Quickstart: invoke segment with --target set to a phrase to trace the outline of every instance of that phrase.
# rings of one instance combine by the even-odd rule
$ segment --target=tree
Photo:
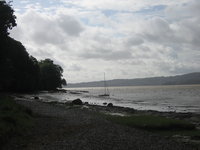
[[[59,87],[61,87],[64,82],[62,78],[62,75],[63,71],[62,67],[56,64],[55,65],[51,59],[46,59],[44,60],[43,60],[39,62],[40,70],[40,86],[42,90],[54,90]]]
[[[12,29],[13,27],[17,25],[15,21],[16,17],[13,15],[14,11],[11,7],[10,3],[6,3],[5,1],[0,1],[0,91],[6,91],[13,92],[11,91],[20,92],[34,91],[39,89],[46,90],[52,90],[57,88],[62,86],[61,85],[67,83],[62,77],[63,69],[58,65],[54,64],[52,60],[48,59],[43,60],[38,63],[37,59],[32,56],[30,56],[21,42],[15,40],[9,36],[8,30]]]
[[[9,37],[7,37],[0,41],[1,48],[0,51],[0,90],[7,91],[14,91],[21,92],[30,91],[38,89],[39,85],[39,66],[37,61],[34,57],[30,56],[29,55],[24,46],[19,42]]]
[[[67,86],[67,83],[65,79],[63,77],[62,81],[62,85]]]
[[[17,41],[12,38],[8,36],[9,34],[8,30],[17,25],[16,24],[15,20],[17,18],[13,15],[14,11],[11,7],[10,3],[6,3],[5,1],[0,1],[0,91],[18,91],[22,92],[35,90],[38,88],[39,82],[39,68],[37,60],[34,57],[30,56],[21,42]]]
[[[0,1],[0,36],[4,36],[9,35],[9,34],[8,30],[11,29],[17,25],[16,22],[16,16],[14,15],[14,11],[11,7],[10,3],[6,3],[6,1]]]

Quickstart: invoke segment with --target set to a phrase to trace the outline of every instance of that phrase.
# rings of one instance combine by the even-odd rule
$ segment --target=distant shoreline
[[[108,86],[108,88],[123,87],[152,87],[150,86],[154,87],[155,86],[155,87],[164,86],[200,86],[200,83],[196,83],[198,84],[175,84],[163,85],[131,85],[117,86]],[[82,87],[70,87],[66,86],[62,88],[67,90],[70,89],[74,89],[79,88],[77,89],[82,88],[104,88],[104,86],[96,86]]]
[[[107,80],[106,82],[108,87],[109,86],[145,86],[162,85],[181,85],[196,84],[200,84],[200,72],[196,72],[192,73],[186,74],[181,75],[164,77],[156,77],[144,78],[126,79],[119,79]],[[92,81],[94,82],[88,82],[74,83],[70,83],[69,82],[68,87],[103,87],[104,85],[104,81]]]

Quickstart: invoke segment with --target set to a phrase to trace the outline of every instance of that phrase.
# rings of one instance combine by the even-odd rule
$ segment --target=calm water
[[[56,98],[60,101],[65,101],[72,100],[76,98],[80,98],[84,101],[94,104],[103,105],[103,102],[112,103],[115,105],[120,106],[129,107],[141,110],[151,110],[166,111],[189,112],[193,112],[200,113],[200,85],[172,85],[168,86],[140,86],[118,87],[109,87],[110,97],[106,98],[100,97],[97,95],[104,94],[104,88],[99,87],[85,88],[74,88],[72,89],[66,88],[67,90],[88,91],[90,92],[88,93],[81,92],[81,94],[58,94],[58,93],[50,95],[40,95],[43,96],[47,96],[51,97]]]

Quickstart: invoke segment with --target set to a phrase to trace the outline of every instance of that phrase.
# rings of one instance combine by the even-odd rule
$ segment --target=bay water
[[[98,95],[104,94],[104,87],[96,87],[74,88],[65,88],[65,89],[74,92],[62,93],[41,93],[39,97],[45,98],[49,100],[56,100],[61,102],[70,101],[74,99],[79,98],[84,102],[88,102],[89,104],[102,105],[105,103],[112,103],[116,106],[128,107],[140,110],[154,110],[158,111],[189,112],[200,113],[200,85],[169,85],[165,86],[131,86],[123,87],[108,87],[110,95],[109,97],[102,97]]]

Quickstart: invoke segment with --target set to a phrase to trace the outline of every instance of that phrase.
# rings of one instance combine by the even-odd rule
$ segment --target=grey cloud
[[[147,29],[145,30],[144,28],[141,34],[144,40],[151,42],[168,46],[175,48],[175,47],[180,50],[182,49],[195,50],[199,50],[200,42],[200,29],[199,31],[200,25],[200,16],[198,12],[200,12],[200,1],[193,1],[193,2],[186,4],[181,4],[177,6],[168,6],[165,12],[166,17],[163,19],[159,18],[155,18],[151,19],[150,20],[145,22],[147,24],[143,27]]]
[[[33,41],[38,44],[41,45],[48,44],[52,44],[56,45],[60,44],[64,42],[64,36],[58,32],[56,32],[56,29],[52,30],[49,27],[48,30],[36,31],[32,34]]]
[[[70,71],[81,71],[83,69],[80,65],[74,64],[72,64],[72,66],[71,64],[67,70]]]
[[[193,20],[188,19],[183,21],[184,22],[180,22],[179,25],[181,26],[182,32],[178,34],[182,35],[182,37],[179,37],[182,39],[183,43],[184,44],[188,44],[194,48],[192,49],[196,49],[199,50],[200,44],[200,29],[199,31],[200,27],[200,15],[199,18],[193,18]]]
[[[45,12],[39,12],[33,11],[19,16],[18,26],[21,28],[16,29],[15,36],[25,44],[35,49],[31,51],[34,56],[45,57],[50,57],[55,60],[58,60],[65,65],[65,69],[74,77],[78,70],[84,75],[86,71],[82,66],[86,66],[95,70],[97,65],[100,69],[98,70],[105,70],[105,66],[112,67],[114,74],[119,75],[116,70],[128,70],[130,74],[126,76],[131,78],[133,74],[139,76],[164,74],[176,74],[200,70],[199,66],[200,44],[200,1],[197,0],[192,3],[188,2],[187,4],[178,6],[179,5],[171,5],[167,6],[166,11],[159,15],[162,17],[148,16],[148,13],[144,12],[145,17],[141,15],[140,18],[131,13],[127,14],[125,17],[119,13],[114,16],[117,18],[100,18],[101,14],[97,13],[101,11],[95,11],[95,15],[87,10],[81,10],[76,9],[76,15],[80,18],[90,18],[87,20],[92,20],[92,25],[82,20],[81,24],[75,17],[64,14],[61,9],[51,16]],[[90,70],[89,72],[86,80],[96,75]],[[98,26],[99,22],[104,22],[108,26]],[[75,78],[84,80],[83,76]],[[68,8],[67,12],[74,12]]]
[[[164,61],[162,62],[154,62],[155,67],[159,70],[163,72],[165,72],[165,74],[181,74],[193,72],[199,72],[200,68],[199,66],[192,64],[183,63],[176,61]]]
[[[152,41],[157,43],[162,42],[162,43],[166,43],[173,41],[174,35],[173,36],[173,31],[170,27],[169,23],[165,20],[160,18],[154,18],[146,22],[146,26],[145,24],[144,29],[142,33],[141,34],[144,39],[148,41]]]
[[[22,35],[22,40],[24,40],[35,43],[41,45],[43,45],[47,43],[54,43],[55,45],[57,39],[52,35],[56,35],[55,34],[51,32],[54,32],[54,30],[52,30],[52,24],[51,20],[48,19],[41,16],[37,13],[33,11],[30,11],[28,12],[22,16],[21,15],[19,19],[21,26],[22,29],[24,29],[20,32],[22,32],[23,36]],[[27,33],[25,34],[24,35],[23,33]],[[24,32],[25,31],[27,32]]]
[[[69,16],[61,14],[56,15],[56,14],[51,17],[48,15],[41,13],[37,12],[34,10],[29,10],[19,17],[19,21],[20,27],[18,30],[14,31],[17,35],[22,34],[24,35],[20,37],[30,42],[33,42],[40,45],[49,44],[58,45],[62,45],[62,43],[65,43],[65,39],[66,40],[73,36],[73,37],[77,37],[84,30],[82,26],[76,19],[71,16]],[[27,34],[23,34],[23,32],[25,33]],[[12,34],[15,35],[15,33]]]
[[[131,59],[127,60],[119,61],[122,65],[127,65],[127,64],[136,66],[145,65],[146,65],[146,64],[145,60],[140,58],[136,59],[132,58],[134,59]]]
[[[75,19],[73,17],[65,15],[60,15],[58,19],[57,18],[58,24],[62,29],[63,31],[72,36],[79,36],[80,33],[84,30],[80,23]]]
[[[125,44],[127,44],[127,46],[131,46],[140,45],[144,42],[142,38],[139,37],[139,34],[138,37],[135,36],[128,39]]]
[[[106,44],[110,44],[112,42],[110,38],[109,38],[104,35],[97,35],[93,37],[94,40],[98,42]]]
[[[172,70],[170,70],[170,73],[175,74],[182,74],[194,72],[199,72],[200,68],[197,68],[193,66],[186,66],[184,65],[180,67],[176,67]]]
[[[181,20],[187,18],[192,18],[190,17],[198,16],[199,13],[200,15],[200,1],[198,0],[191,0],[186,3],[180,3],[176,5],[172,5],[167,7],[165,10],[165,12],[167,19],[174,20],[178,20],[176,21]]]
[[[90,59],[96,59],[111,60],[115,60],[128,59],[132,58],[132,53],[129,51],[116,51],[110,50],[112,51],[97,49],[95,51],[91,51],[89,52],[83,53],[80,55],[79,56],[83,58]]]
[[[32,55],[34,56],[37,56],[37,57],[39,56],[39,57],[41,57],[40,59],[42,59],[42,58],[51,57],[53,55],[49,52],[45,50],[42,49],[39,49],[35,51],[32,48],[28,50],[31,52]],[[42,57],[41,57],[42,56]]]
[[[199,50],[200,42],[200,29],[199,31],[200,25],[199,27],[200,21],[200,17],[198,14],[197,16],[193,16],[193,17],[189,19],[185,19],[177,21],[174,21],[170,23],[162,19],[158,19],[152,20],[148,22],[147,23],[149,31],[146,30],[141,33],[142,36],[145,41],[150,42],[157,44],[160,44],[174,48],[178,47],[177,48],[177,50],[186,49],[186,48],[189,50]]]

